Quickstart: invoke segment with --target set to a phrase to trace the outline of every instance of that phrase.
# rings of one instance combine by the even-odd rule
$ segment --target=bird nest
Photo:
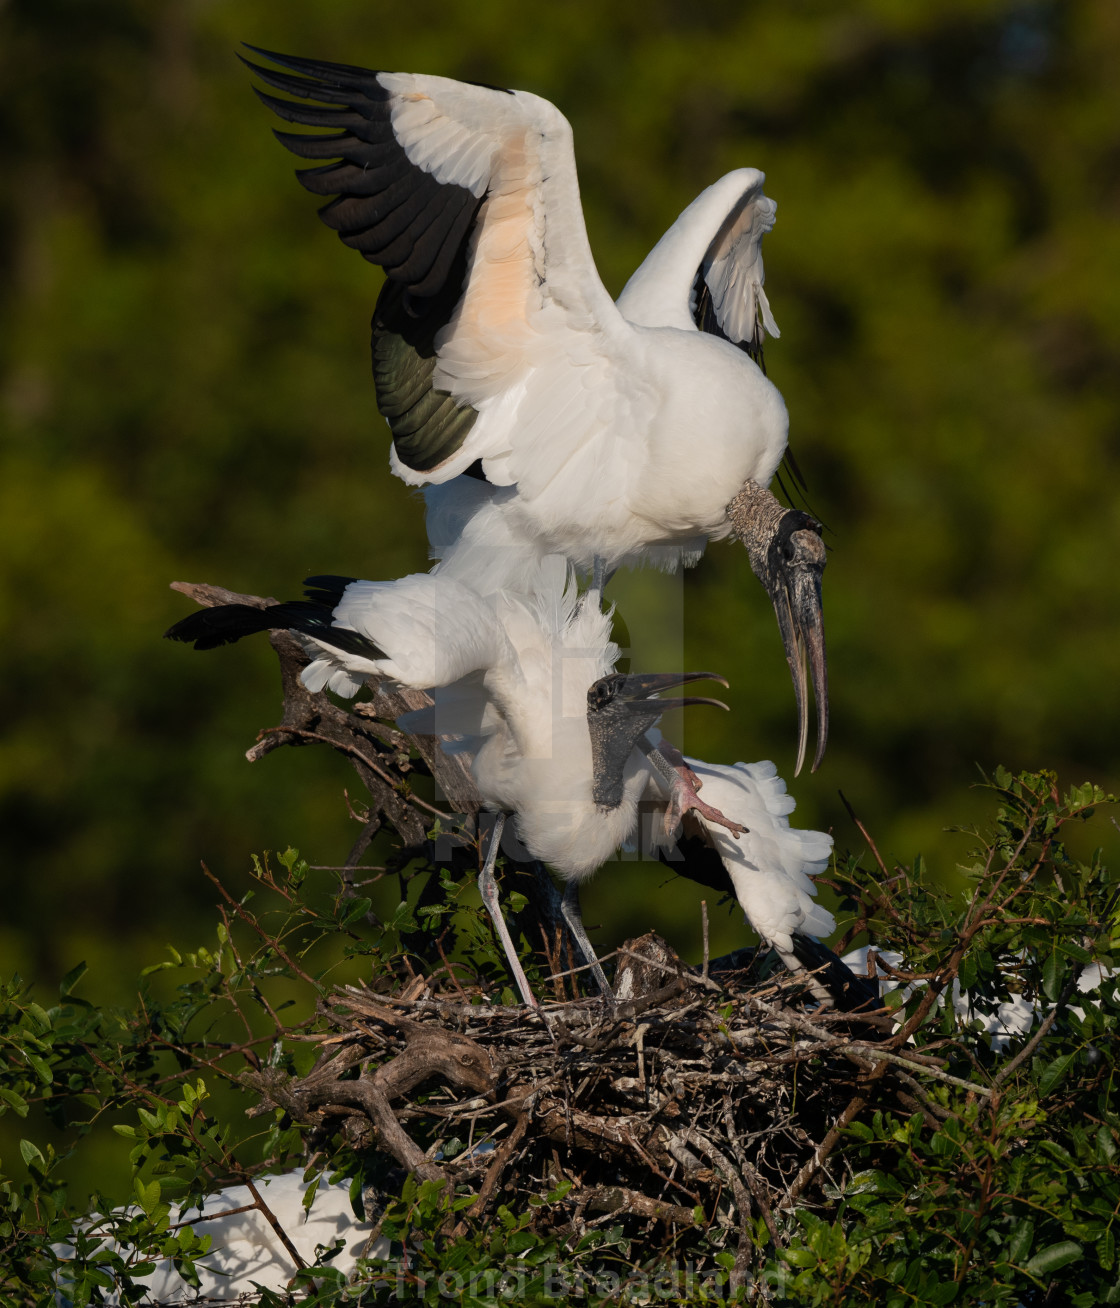
[[[421,977],[394,996],[353,985],[336,992],[321,1013],[330,1027],[312,1071],[298,1078],[262,1070],[255,1080],[266,1102],[329,1137],[339,1128],[356,1149],[376,1149],[425,1180],[446,1180],[476,1188],[475,1216],[501,1191],[507,1203],[540,1195],[542,1186],[572,1182],[565,1201],[569,1221],[578,1227],[588,1213],[608,1212],[661,1223],[693,1225],[698,1207],[710,1222],[758,1211],[770,1222],[773,1210],[796,1202],[814,1176],[829,1176],[829,1159],[820,1149],[867,1075],[887,1057],[901,1081],[904,1101],[914,1102],[915,1078],[939,1066],[917,1054],[901,1059],[880,1049],[875,1017],[829,1012],[807,1015],[787,1002],[796,984],[750,985],[750,969],[727,970],[719,959],[705,975],[687,966],[652,933],[622,947],[615,989],[631,996],[610,1007],[598,998],[528,1008],[489,1004],[461,988],[455,995],[435,994]]]

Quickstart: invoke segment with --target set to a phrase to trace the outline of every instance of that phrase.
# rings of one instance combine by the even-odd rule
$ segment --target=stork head
[[[798,713],[799,742],[796,774],[803,767],[808,735],[808,671],[811,675],[817,711],[817,745],[812,770],[819,766],[827,743],[829,717],[827,668],[820,583],[827,558],[820,523],[803,510],[787,509],[768,490],[748,481],[727,509],[734,533],[747,549],[752,569],[764,586],[773,603],[793,681]]]
[[[727,681],[715,673],[624,674],[611,674],[593,683],[589,689],[587,716],[591,743],[593,777],[592,790],[594,802],[602,809],[617,809],[623,798],[626,763],[637,742],[669,710],[697,704],[708,704],[727,709],[721,701],[700,697],[658,698],[659,692],[697,680],[715,680],[727,687]]]

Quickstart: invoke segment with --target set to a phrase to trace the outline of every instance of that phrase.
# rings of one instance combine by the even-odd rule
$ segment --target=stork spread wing
[[[594,268],[580,205],[570,126],[554,105],[530,93],[495,89],[433,76],[382,72],[255,51],[298,76],[248,64],[266,84],[312,105],[257,92],[266,105],[289,122],[334,129],[329,135],[276,134],[286,147],[305,158],[334,161],[297,173],[304,187],[318,194],[337,196],[319,211],[323,221],[388,275],[373,322],[373,355],[379,407],[390,423],[401,474],[420,482],[436,470],[461,472],[473,458],[498,452],[466,445],[480,404],[508,395],[535,364],[554,352],[559,334],[608,332],[622,323]]]
[[[708,248],[697,272],[693,292],[695,321],[700,330],[717,335],[739,346],[763,366],[763,340],[767,333],[775,338],[781,335],[772,315],[764,289],[764,272],[761,249],[762,237],[773,228],[776,218],[776,204],[762,193],[763,174],[755,174],[756,179],[741,195],[729,212]]]

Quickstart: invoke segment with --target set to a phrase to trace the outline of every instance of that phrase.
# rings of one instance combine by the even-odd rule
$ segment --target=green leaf
[[[48,1063],[38,1055],[27,1053],[27,1058],[37,1075],[40,1081],[45,1085],[50,1085],[53,1081],[53,1073]]]
[[[1045,1067],[1039,1079],[1039,1097],[1045,1097],[1054,1089],[1063,1077],[1076,1057],[1076,1053],[1069,1053],[1058,1057]]]
[[[45,1033],[51,1029],[51,1020],[48,1014],[39,1004],[32,1002],[26,1005],[25,1012],[37,1027],[40,1033]]]
[[[1034,1232],[1034,1221],[1029,1218],[1024,1218],[1015,1227],[1010,1240],[1008,1250],[1008,1259],[1015,1264],[1023,1264],[1028,1257],[1033,1240]]]
[[[138,1176],[135,1181],[135,1188],[140,1205],[146,1215],[151,1215],[154,1209],[158,1206],[161,1194],[161,1183],[157,1177],[146,1185]]]
[[[25,1138],[20,1140],[19,1148],[24,1164],[29,1167],[36,1167],[41,1171],[45,1171],[47,1166],[45,1158],[39,1148],[30,1140]]]
[[[409,905],[406,901],[401,901],[394,911],[387,924],[391,929],[398,931],[408,931],[416,929],[416,923]]]
[[[342,922],[342,926],[349,926],[365,917],[372,907],[372,901],[368,898],[363,897],[355,900],[348,909]]]
[[[74,988],[88,970],[88,965],[83,960],[65,974],[60,983],[59,992],[61,999],[69,996]]]
[[[1043,989],[1047,998],[1053,1002],[1057,1000],[1060,994],[1062,986],[1062,963],[1059,950],[1055,948],[1051,953],[1044,967],[1043,974]]]
[[[1034,1256],[1026,1265],[1026,1272],[1040,1277],[1051,1273],[1081,1258],[1083,1253],[1081,1245],[1073,1241],[1062,1241],[1049,1246]]]
[[[4,1100],[8,1105],[14,1109],[19,1116],[26,1117],[29,1110],[27,1102],[14,1090],[4,1087],[0,1087],[0,1100]]]
[[[958,1298],[960,1288],[953,1280],[949,1279],[939,1284],[925,1287],[929,1298],[929,1302],[935,1305],[948,1305]]]

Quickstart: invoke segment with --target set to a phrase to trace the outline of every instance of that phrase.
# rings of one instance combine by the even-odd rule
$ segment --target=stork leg
[[[668,786],[669,796],[664,822],[664,829],[667,836],[672,834],[686,811],[694,810],[709,822],[726,827],[735,837],[750,830],[725,816],[721,811],[701,800],[698,793],[702,783],[687,765],[682,754],[667,741],[663,740],[655,747],[644,737],[639,743],[653,767]]]
[[[608,572],[606,568],[605,559],[601,556],[595,554],[592,565],[592,578],[591,589],[597,592],[599,598],[601,599],[606,585],[614,574],[614,569]]]
[[[617,569],[607,570],[604,558],[598,555],[594,555],[592,563],[592,574],[590,583],[587,589],[580,598],[579,603],[580,611],[586,605],[594,604],[598,609],[602,607],[603,592],[606,585]]]
[[[822,1011],[836,1007],[836,999],[819,976],[799,960],[796,955],[783,950],[774,945],[775,952],[788,970],[805,982],[806,986]]]
[[[478,877],[478,883],[483,903],[490,914],[496,931],[502,944],[513,975],[525,1004],[530,1007],[538,1007],[538,1003],[532,992],[516,952],[513,941],[500,909],[494,869],[506,818],[503,813],[498,813],[490,839],[485,861]]]
[[[583,923],[578,894],[578,883],[570,880],[565,886],[561,905],[561,909],[566,925],[579,947],[600,991],[601,996],[610,1007],[614,1007],[614,995],[598,960]]]

